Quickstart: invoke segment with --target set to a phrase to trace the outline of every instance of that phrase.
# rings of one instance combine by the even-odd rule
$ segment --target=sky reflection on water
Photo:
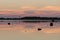
[[[41,40],[60,40],[60,23],[59,22],[55,22],[53,27],[50,27],[49,23],[51,22],[45,22],[41,23],[43,22],[37,23],[27,23],[21,22],[17,21],[19,22],[9,22],[12,24],[10,25],[7,24],[8,22],[3,23],[5,22],[0,22],[0,40],[38,40],[36,39]],[[40,31],[37,30],[37,28],[42,28],[42,30]]]

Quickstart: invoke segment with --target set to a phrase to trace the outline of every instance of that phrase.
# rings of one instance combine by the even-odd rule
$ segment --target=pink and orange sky
[[[46,6],[42,7],[30,6],[23,6],[18,9],[4,9],[0,10],[0,14],[9,14],[10,15],[11,14],[23,16],[25,15],[25,16],[29,15],[28,16],[32,15],[31,16],[35,15],[36,17],[36,15],[39,16],[51,16],[56,17],[54,16],[59,17],[60,17],[59,14],[60,16],[60,6]]]

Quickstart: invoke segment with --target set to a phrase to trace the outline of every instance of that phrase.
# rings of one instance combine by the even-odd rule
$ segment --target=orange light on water
[[[46,28],[42,30],[42,32],[47,33],[60,33],[60,28]]]

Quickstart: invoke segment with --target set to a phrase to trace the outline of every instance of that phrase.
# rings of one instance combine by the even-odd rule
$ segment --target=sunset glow
[[[51,10],[56,11],[60,11],[60,6],[47,6],[40,9],[43,10]]]
[[[50,34],[54,33],[52,34],[56,33],[60,33],[60,28],[56,28],[58,27],[54,28],[47,28],[42,30],[42,32],[47,33],[52,33]]]
[[[60,40],[60,0],[0,0],[0,40]]]

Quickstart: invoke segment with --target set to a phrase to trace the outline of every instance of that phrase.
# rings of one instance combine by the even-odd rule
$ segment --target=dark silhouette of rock
[[[43,30],[40,28],[38,28],[38,31]]]
[[[53,23],[50,23],[50,26],[53,26]]]
[[[7,24],[10,25],[10,23]]]

